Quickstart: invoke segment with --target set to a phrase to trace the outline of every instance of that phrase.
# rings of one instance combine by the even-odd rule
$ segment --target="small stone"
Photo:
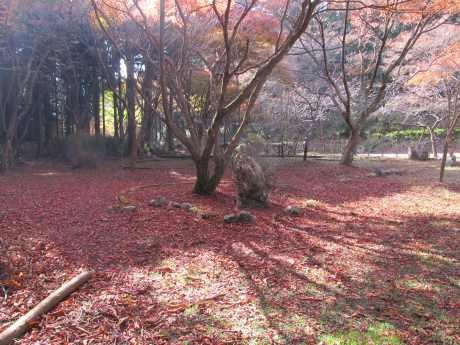
[[[349,177],[342,177],[337,180],[342,183],[347,183],[352,181],[353,179]]]
[[[149,203],[150,206],[157,207],[162,207],[166,205],[167,205],[167,199],[163,196],[161,196],[155,199],[152,199]]]
[[[239,216],[235,214],[228,214],[230,215],[225,215],[224,218],[224,223],[235,223],[239,220]]]
[[[206,220],[211,218],[211,215],[208,213],[204,212],[200,214],[201,218]]]
[[[384,169],[379,168],[375,168],[373,174],[374,172],[375,176],[380,177],[380,176],[384,176]]]
[[[238,220],[241,222],[248,223],[253,221],[254,219],[254,218],[250,212],[246,211],[241,211],[238,216]]]
[[[386,169],[386,174],[389,175],[395,175],[400,176],[402,175],[402,171],[395,169],[388,169],[387,171]]]
[[[380,177],[394,175],[402,176],[402,172],[396,169],[391,169],[375,168],[374,171],[375,176]]]
[[[127,205],[129,206],[124,206],[122,209],[123,212],[135,212],[137,209],[137,207],[133,205]]]
[[[190,203],[185,202],[181,204],[180,203],[180,207],[183,209],[187,210],[191,210],[193,207],[194,206]]]
[[[177,202],[172,202],[172,204],[171,205],[175,208],[181,208],[182,206],[182,204]]]
[[[453,167],[457,165],[456,158],[456,157],[454,154],[453,156],[448,158],[446,161],[446,166]]]
[[[284,209],[284,212],[292,216],[299,216],[301,213],[301,208],[297,206],[290,205]]]

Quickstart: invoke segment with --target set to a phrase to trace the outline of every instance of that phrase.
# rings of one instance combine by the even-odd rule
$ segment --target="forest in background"
[[[336,140],[335,150],[342,152],[342,164],[351,165],[355,153],[384,150],[403,143],[425,152],[428,146],[435,158],[441,149],[444,164],[449,153],[454,154],[456,130],[459,115],[460,55],[458,2],[454,0],[332,1],[157,1],[126,0],[22,1],[6,0],[0,10],[0,146],[1,170],[8,170],[19,156],[67,158],[76,167],[94,164],[104,156],[129,157],[132,161],[141,156],[183,154],[190,156],[196,164],[197,178],[196,192],[207,194],[215,189],[236,146],[242,141],[256,144],[266,154],[295,155],[302,150],[306,158],[309,145],[329,152],[326,143]]]

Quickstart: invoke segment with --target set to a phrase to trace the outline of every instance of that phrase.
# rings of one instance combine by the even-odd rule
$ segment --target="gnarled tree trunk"
[[[225,161],[222,159],[215,159],[212,164],[209,158],[205,159],[195,160],[196,175],[196,179],[194,187],[193,192],[200,195],[209,195],[214,193],[222,178],[225,170]],[[211,164],[213,165],[211,168]]]

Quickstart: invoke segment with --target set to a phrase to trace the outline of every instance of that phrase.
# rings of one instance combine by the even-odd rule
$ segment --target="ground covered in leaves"
[[[252,211],[256,218],[254,224],[224,224],[222,216],[235,211],[235,192],[230,176],[226,177],[215,196],[201,197],[192,194],[193,168],[188,161],[163,161],[150,164],[151,169],[125,170],[111,163],[97,170],[73,171],[55,164],[35,163],[0,177],[0,278],[4,289],[0,289],[0,330],[28,310],[61,284],[85,267],[96,271],[93,279],[35,325],[19,344],[460,344],[460,188],[458,171],[448,171],[447,184],[437,184],[433,163],[410,163],[399,161],[359,162],[359,168],[343,168],[332,162],[288,162],[277,167],[274,176],[276,183],[269,209]],[[195,207],[192,211],[171,207],[151,208],[149,200],[162,195],[175,202],[189,202]],[[368,173],[374,165],[402,169],[402,176],[375,177]],[[296,218],[282,211],[288,205],[302,206],[302,214]],[[125,204],[138,206],[134,212],[120,212],[116,209]],[[203,220],[202,212],[210,216]]]

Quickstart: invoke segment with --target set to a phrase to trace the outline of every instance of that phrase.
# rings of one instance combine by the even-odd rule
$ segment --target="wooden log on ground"
[[[21,337],[28,329],[31,322],[38,320],[41,316],[51,310],[57,305],[90,279],[93,272],[85,271],[65,283],[59,288],[53,292],[32,309],[8,327],[0,334],[0,345],[7,345],[12,344],[15,339]]]

